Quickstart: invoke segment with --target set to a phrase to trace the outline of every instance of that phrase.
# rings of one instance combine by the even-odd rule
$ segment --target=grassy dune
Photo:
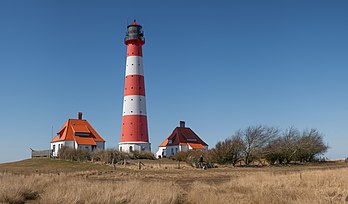
[[[181,169],[177,169],[177,163],[163,160],[161,164],[156,161],[145,162],[145,168],[139,170],[137,165],[131,165],[127,167],[119,166],[114,169],[110,166],[88,163],[82,163],[48,160],[28,160],[17,163],[0,165],[0,203],[140,203],[261,203],[348,203],[348,168],[346,164],[335,164],[311,166],[274,167],[254,168],[229,168],[225,167],[207,170],[193,169],[185,165],[181,165]],[[53,171],[55,167],[61,171]]]

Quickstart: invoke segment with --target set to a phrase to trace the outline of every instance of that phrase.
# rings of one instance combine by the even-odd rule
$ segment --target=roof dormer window
[[[92,136],[91,135],[91,134],[87,132],[75,132],[75,136],[86,137]]]

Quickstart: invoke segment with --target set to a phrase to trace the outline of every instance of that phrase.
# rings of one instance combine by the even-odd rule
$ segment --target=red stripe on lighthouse
[[[128,46],[127,49],[127,56],[142,56],[142,44],[136,43],[132,43],[127,45]]]
[[[125,83],[124,96],[131,95],[140,95],[145,96],[144,78],[144,76],[138,75],[130,75],[125,77]]]
[[[136,142],[140,141],[144,142],[148,142],[148,135],[147,118],[146,116],[136,115],[126,115],[128,116],[123,116],[122,121],[122,131],[121,142]]]

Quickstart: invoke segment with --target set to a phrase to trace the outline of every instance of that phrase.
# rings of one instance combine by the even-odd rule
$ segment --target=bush
[[[243,160],[246,165],[248,165],[255,161],[261,162],[265,160],[270,164],[280,164],[294,162],[312,162],[317,160],[318,156],[326,152],[329,147],[323,143],[323,135],[316,129],[305,130],[301,132],[295,128],[291,127],[283,132],[276,128],[263,126],[250,126],[245,129],[237,131],[232,137],[217,143],[215,147],[211,151],[212,160],[221,164],[230,164],[234,165],[239,161]]]
[[[58,157],[61,159],[74,161],[78,161],[82,162],[83,161],[87,161],[91,160],[91,154],[88,150],[82,149],[74,149],[69,147],[63,146],[58,152]]]
[[[237,136],[233,136],[232,138],[229,138],[224,141],[222,141],[218,142],[215,146],[210,152],[213,161],[218,163],[221,164],[231,164],[234,166],[243,158],[243,154],[244,146],[243,142],[241,138]]]
[[[58,155],[60,159],[75,161],[87,161],[100,162],[112,164],[110,163],[116,163],[125,159],[155,159],[155,156],[150,152],[146,152],[134,151],[130,153],[121,152],[115,149],[109,149],[105,150],[97,149],[95,151],[91,152],[87,150],[83,149],[75,149],[64,146],[59,150]]]
[[[130,160],[131,159],[147,159],[154,160],[155,158],[155,157],[151,152],[141,151],[133,151],[127,154]]]
[[[192,166],[193,166],[199,161],[201,156],[203,157],[203,161],[206,162],[211,162],[211,156],[209,151],[195,150],[189,150],[187,151],[180,151],[170,157],[171,159],[179,161],[183,161]]]
[[[111,164],[112,162],[116,163],[120,161],[125,159],[127,154],[114,149],[100,150],[97,149],[96,151],[92,152],[92,161],[99,161],[105,163],[109,163]]]

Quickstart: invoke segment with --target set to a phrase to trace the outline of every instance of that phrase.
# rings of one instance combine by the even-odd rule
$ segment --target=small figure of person
[[[204,159],[202,154],[199,159],[199,164],[201,168],[204,168],[204,164],[203,166]]]

